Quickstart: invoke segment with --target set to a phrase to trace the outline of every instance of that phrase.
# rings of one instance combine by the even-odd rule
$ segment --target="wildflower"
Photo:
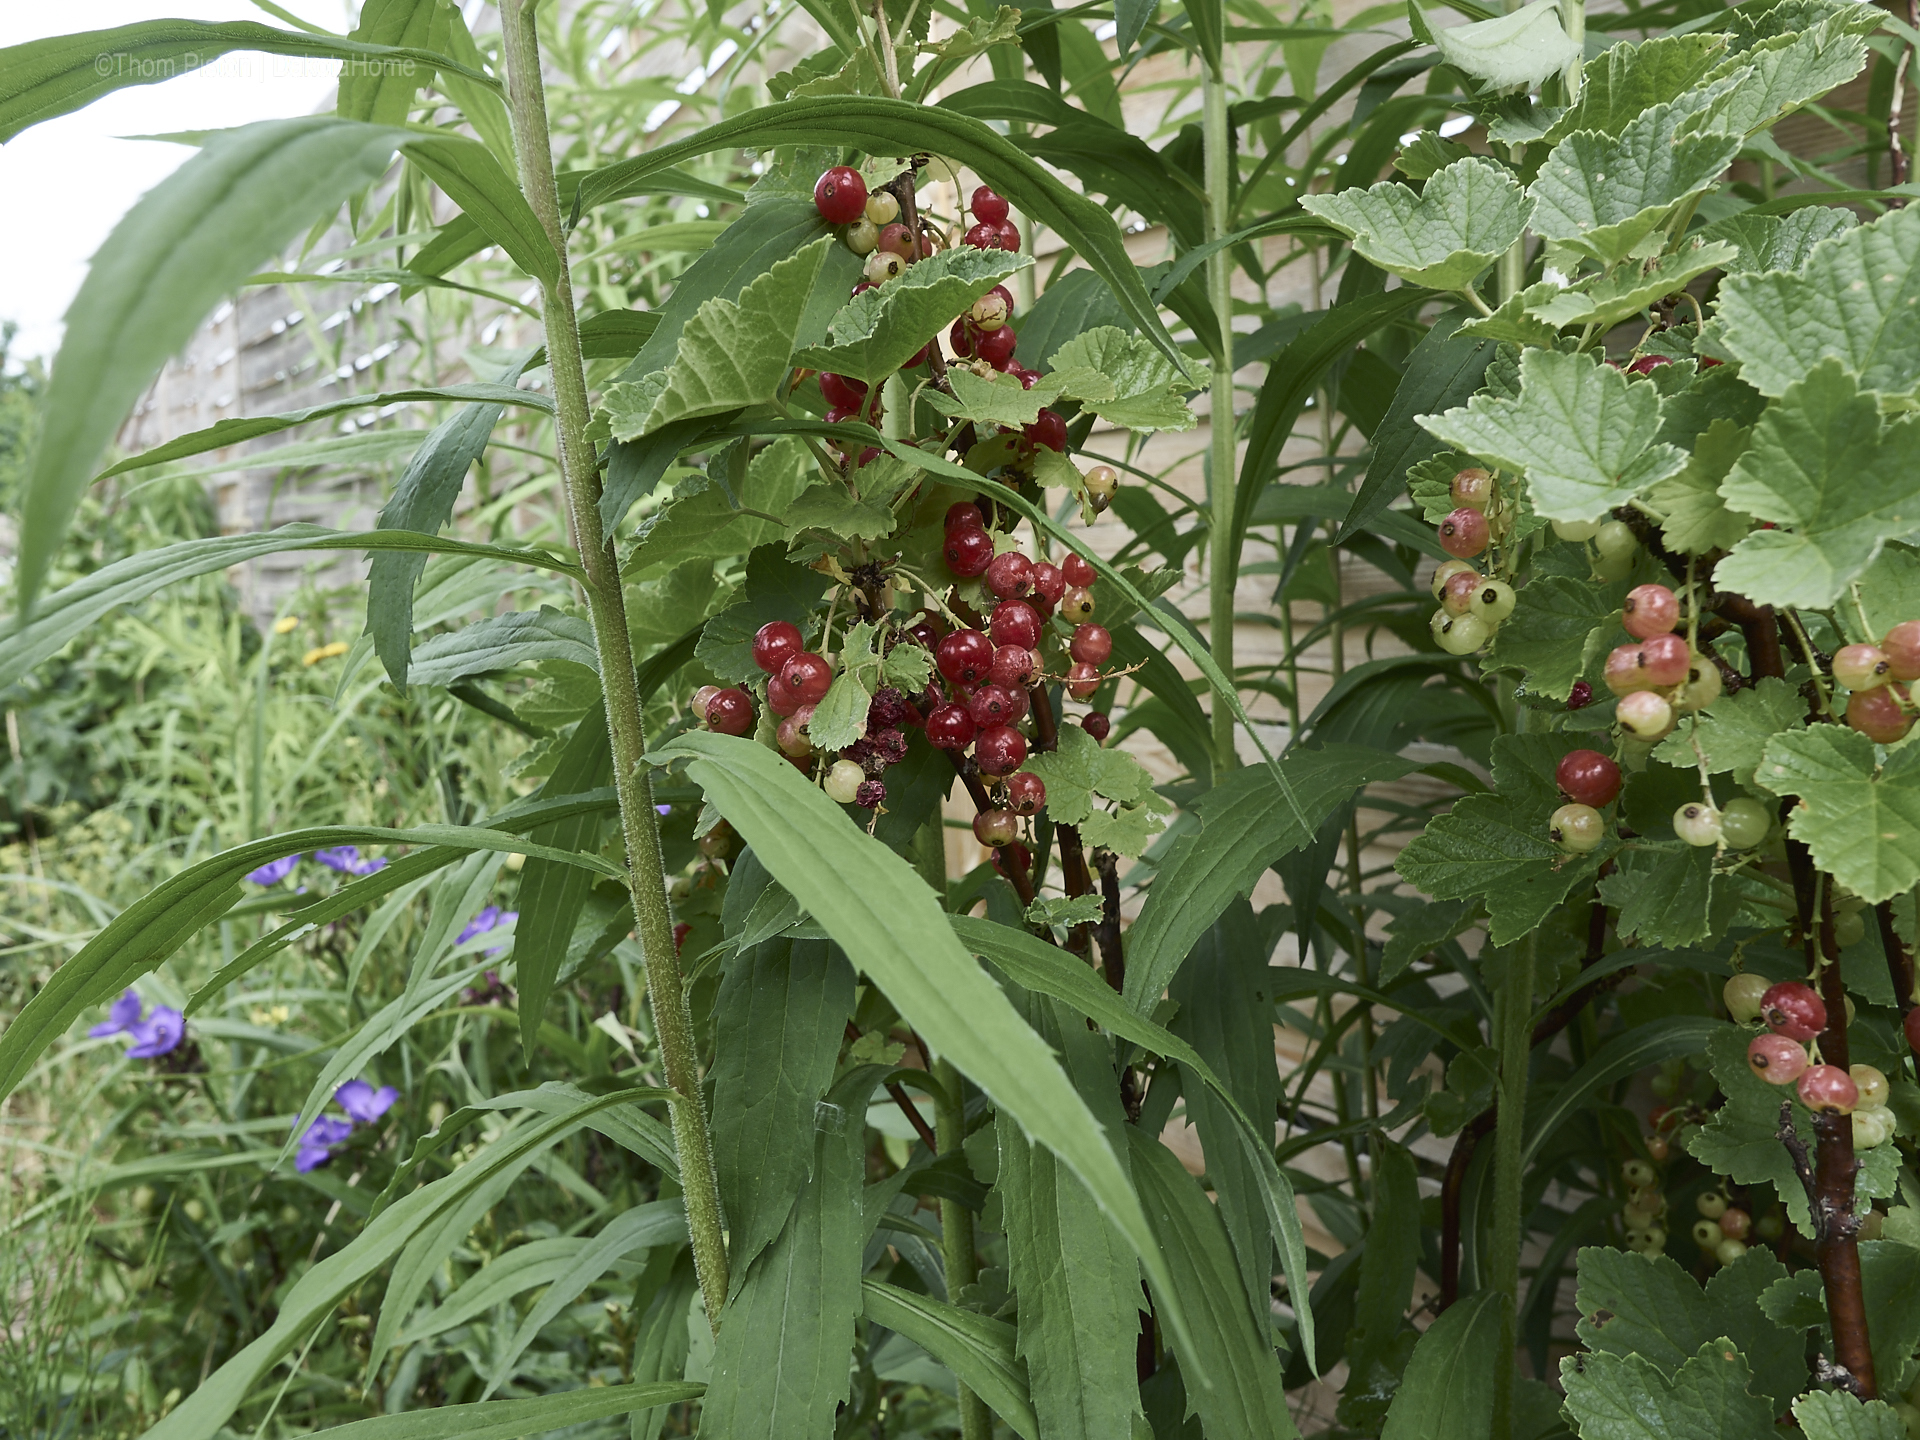
[[[277,619],[272,629],[275,635],[284,635],[290,633],[299,627],[300,622],[297,616],[285,616]]]
[[[245,878],[252,883],[265,887],[277,885],[291,873],[301,857],[296,854],[278,860],[272,861],[248,873]]]
[[[128,1033],[137,1041],[125,1052],[128,1058],[155,1058],[174,1051],[184,1036],[184,1017],[180,1011],[167,1006],[156,1006],[146,1020],[130,1028]]]
[[[110,1007],[108,1020],[90,1028],[89,1036],[103,1038],[117,1034],[127,1034],[135,1043],[125,1052],[128,1058],[154,1058],[172,1053],[179,1046],[184,1034],[184,1019],[181,1011],[165,1006],[156,1006],[149,1016],[142,1018],[143,1003],[136,990],[129,988]]]
[[[487,906],[472,919],[456,938],[456,944],[462,944],[479,935],[517,920],[517,911],[502,911],[496,906]],[[502,945],[486,949],[484,953],[490,957],[501,953],[506,947]]]
[[[346,654],[351,647],[347,642],[337,641],[308,650],[302,659],[303,666],[311,666],[320,662]]]
[[[398,1092],[394,1087],[384,1086],[376,1090],[364,1079],[354,1079],[340,1086],[335,1092],[334,1099],[355,1123],[370,1125],[376,1123],[397,1100]]]
[[[319,849],[314,852],[314,860],[340,873],[357,877],[371,874],[385,867],[388,863],[385,858],[363,859],[356,845],[344,845]]]
[[[103,1038],[116,1034],[129,1032],[140,1021],[143,1010],[143,1003],[135,990],[129,988],[110,1007],[108,1020],[92,1027],[88,1033],[92,1038]]]
[[[314,1120],[302,1138],[296,1156],[296,1171],[304,1174],[326,1163],[331,1157],[333,1148],[347,1140],[351,1134],[353,1126],[351,1121],[323,1115]]]

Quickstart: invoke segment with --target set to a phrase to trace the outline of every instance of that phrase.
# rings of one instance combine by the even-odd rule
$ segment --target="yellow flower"
[[[285,635],[297,629],[300,623],[299,618],[295,616],[285,616],[277,620],[274,625],[273,630],[276,635]]]
[[[311,666],[322,661],[346,654],[351,647],[346,641],[336,641],[310,650],[303,656],[302,665]]]

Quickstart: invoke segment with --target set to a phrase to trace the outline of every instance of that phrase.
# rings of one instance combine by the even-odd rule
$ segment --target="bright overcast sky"
[[[79,111],[34,126],[0,148],[0,315],[20,323],[14,354],[52,356],[59,342],[62,316],[85,275],[87,261],[131,203],[193,153],[185,146],[117,137],[231,127],[263,119],[307,114],[332,101],[336,63],[242,52],[225,56],[207,69],[161,84],[131,87],[105,96]],[[248,20],[283,23],[244,0],[0,0],[0,48],[51,35],[100,30],[157,18],[186,17],[211,21]],[[319,26],[344,33],[358,7],[352,0],[283,0],[284,8]]]

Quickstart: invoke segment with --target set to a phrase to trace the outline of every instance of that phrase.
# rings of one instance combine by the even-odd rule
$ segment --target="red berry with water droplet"
[[[1814,1038],[1826,1029],[1828,1021],[1826,1006],[1819,995],[1807,984],[1797,981],[1785,981],[1772,986],[1762,998],[1762,1016],[1772,1031],[1791,1040],[1803,1042]]]
[[[950,685],[974,686],[980,683],[990,671],[995,647],[985,634],[977,630],[966,629],[953,632],[941,640],[935,651],[936,666]]]
[[[997,225],[1008,218],[1010,211],[1009,202],[985,184],[975,189],[970,199],[969,208],[976,222],[992,225]]]
[[[868,197],[868,189],[862,176],[852,167],[842,165],[830,168],[818,178],[814,191],[814,200],[818,213],[830,224],[840,225],[853,223],[862,217]]]
[[[1619,765],[1610,757],[1589,749],[1570,751],[1557,765],[1555,775],[1557,787],[1570,800],[1597,808],[1610,804],[1619,795],[1623,782]]]
[[[937,748],[957,751],[962,750],[973,741],[977,728],[966,707],[956,704],[946,704],[938,707],[927,717],[925,728],[929,743]]]
[[[1007,778],[1009,804],[1016,813],[1023,815],[1034,815],[1045,805],[1046,787],[1040,776],[1030,771],[1021,771]]]
[[[754,718],[751,699],[743,690],[729,687],[718,691],[707,703],[705,715],[709,728],[715,732],[737,736],[745,735],[753,726]]]
[[[990,616],[990,633],[994,644],[1017,646],[1030,650],[1038,646],[1041,636],[1041,623],[1038,615],[1031,606],[1020,600],[1009,599],[996,605]]]
[[[1631,636],[1643,640],[1673,631],[1678,621],[1679,603],[1675,593],[1665,585],[1645,584],[1630,590],[1623,603],[1623,626]]]
[[[995,777],[1009,775],[1018,770],[1027,758],[1028,747],[1024,736],[1009,725],[999,725],[979,731],[975,737],[974,754],[982,772]]]
[[[1032,565],[1028,558],[1017,551],[1007,551],[993,557],[985,573],[988,588],[1000,599],[1019,599],[1032,591]]]
[[[776,620],[763,625],[756,634],[752,644],[752,653],[755,664],[764,672],[770,674],[777,673],[786,662],[803,651],[803,637],[798,627],[788,621]]]
[[[955,575],[962,578],[973,578],[984,573],[993,559],[994,547],[991,536],[981,529],[957,527],[947,532],[944,554],[948,568]]]

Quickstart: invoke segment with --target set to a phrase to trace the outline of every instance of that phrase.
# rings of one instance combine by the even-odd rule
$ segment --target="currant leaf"
[[[1630,256],[1661,227],[1677,205],[1707,189],[1740,151],[1739,138],[1711,133],[1680,133],[1701,108],[1694,95],[1644,111],[1615,138],[1598,132],[1578,131],[1556,145],[1529,190],[1535,204],[1532,227],[1540,234],[1609,268]]]
[[[1649,506],[1662,517],[1662,538],[1666,548],[1677,553],[1697,555],[1732,549],[1750,532],[1753,518],[1729,507],[1720,495],[1720,487],[1736,462],[1747,452],[1751,433],[1726,419],[1714,419],[1697,441],[1683,471],[1651,488],[1646,497]]]
[[[852,298],[830,321],[830,344],[804,348],[792,357],[792,364],[877,384],[898,369],[928,341],[969,309],[976,299],[1031,262],[1030,258],[996,250],[961,247],[922,259],[898,277]]]
[[[1801,270],[1731,276],[1722,283],[1716,315],[1706,339],[1717,355],[1742,362],[1742,378],[1768,396],[1779,397],[1825,359],[1836,358],[1864,390],[1890,397],[1909,397],[1920,384],[1920,212],[1905,207],[1811,247]]]
[[[824,237],[775,265],[745,288],[735,302],[717,297],[704,303],[682,331],[673,364],[636,381],[611,385],[603,398],[602,412],[613,439],[627,442],[678,420],[714,414],[772,401],[788,371],[787,355],[801,324],[831,240]]]
[[[1049,377],[1059,395],[1080,401],[1083,408],[1120,427],[1138,431],[1193,429],[1198,420],[1177,392],[1194,388],[1205,375],[1183,374],[1148,341],[1116,326],[1098,326],[1084,331],[1058,348],[1048,359]]]
[[[1524,346],[1551,348],[1558,339],[1557,327],[1537,317],[1535,308],[1549,304],[1562,293],[1562,287],[1550,281],[1541,281],[1507,296],[1492,314],[1465,321],[1457,333]]]
[[[1429,129],[1419,132],[1414,141],[1403,148],[1395,160],[1395,169],[1412,181],[1430,178],[1446,167],[1473,154],[1469,147],[1439,135],[1437,131]]]
[[[1846,233],[1859,223],[1850,211],[1836,207],[1810,205],[1782,217],[1747,212],[1727,217],[1699,231],[1697,237],[1706,242],[1726,241],[1738,247],[1739,256],[1725,267],[1728,275],[1801,270],[1814,244]]]
[[[1489,668],[1526,674],[1528,692],[1559,700],[1567,699],[1573,686],[1617,638],[1619,612],[1630,581],[1606,583],[1566,576],[1539,575],[1517,591],[1514,611],[1499,627]]]
[[[924,398],[948,418],[967,420],[981,427],[1023,427],[1034,423],[1042,407],[1056,397],[1058,389],[1044,381],[1031,390],[1024,389],[1018,377],[998,374],[982,377],[957,364],[947,371],[951,395],[930,390]]]
[[[672,499],[639,527],[638,542],[622,567],[628,578],[643,578],[647,573],[697,557],[719,558],[738,554],[781,537],[782,531],[776,523],[743,513],[747,509],[780,516],[817,474],[805,445],[794,437],[781,437],[752,458],[737,496],[709,471],[692,475],[677,488]]]
[[[1668,1378],[1650,1361],[1639,1355],[1588,1354],[1563,1358],[1560,1373],[1567,1397],[1566,1410],[1574,1419],[1580,1434],[1590,1440],[1658,1440],[1681,1434],[1749,1437],[1770,1434],[1773,1421],[1773,1403],[1753,1394],[1754,1382],[1747,1360],[1729,1339],[1717,1338],[1706,1343]]]
[[[1908,1440],[1908,1430],[1898,1411],[1882,1400],[1863,1401],[1845,1392],[1812,1391],[1795,1401],[1791,1411],[1808,1440]]]
[[[1481,394],[1464,407],[1416,418],[1423,427],[1446,443],[1527,477],[1531,507],[1544,519],[1590,520],[1637,496],[1685,466],[1686,454],[1674,446],[1656,442],[1664,402],[1652,384],[1637,383],[1589,355],[1529,349],[1520,359],[1520,397],[1510,400]]]
[[[1523,293],[1526,313],[1556,330],[1577,324],[1604,331],[1662,299],[1683,289],[1688,282],[1715,268],[1724,268],[1738,253],[1730,243],[1693,243],[1679,253],[1661,256],[1648,267],[1628,266],[1601,275],[1583,290],[1565,289],[1537,302],[1526,301],[1534,287]]]
[[[1800,33],[1769,38],[1724,63],[1714,77],[1738,81],[1714,122],[1730,133],[1744,136],[1765,128],[1809,102],[1850,81],[1865,64],[1868,52],[1864,40],[1852,28],[1852,18],[1837,14]]]
[[[1920,418],[1909,416],[1883,422],[1875,396],[1861,390],[1836,358],[1827,358],[1785,392],[1756,425],[1750,446],[1720,486],[1720,494],[1730,507],[1792,529],[1762,529],[1749,534],[1715,570],[1716,584],[1765,604],[1829,607],[1872,561],[1884,543],[1920,528],[1920,502],[1911,479],[1920,463]]]
[[[1727,37],[1707,31],[1689,34],[1662,36],[1637,44],[1617,44],[1585,62],[1580,100],[1557,117],[1542,137],[1548,145],[1555,145],[1579,130],[1617,137],[1648,108],[1673,101],[1702,83],[1727,55]]]
[[[1920,551],[1907,544],[1889,543],[1852,588],[1852,603],[1836,607],[1835,614],[1852,642],[1876,642],[1893,626],[1920,614]]]
[[[1490,89],[1536,84],[1578,58],[1579,48],[1562,29],[1556,0],[1535,0],[1508,15],[1429,32],[1447,63]]]
[[[1856,731],[1834,724],[1775,735],[1767,744],[1755,774],[1755,783],[1775,794],[1800,798],[1789,817],[1790,835],[1808,845],[1817,866],[1872,904],[1909,891],[1920,881],[1920,751],[1911,746],[1889,752],[1884,765],[1876,765],[1874,742]]]
[[[1163,815],[1172,807],[1153,790],[1151,774],[1127,751],[1104,748],[1077,725],[1060,728],[1057,750],[1031,755],[1024,768],[1040,776],[1046,784],[1048,813],[1056,822],[1080,825],[1086,841],[1135,858],[1142,852],[1149,837],[1164,827]],[[1117,815],[1102,808],[1102,802],[1111,802],[1119,808]]]
[[[1753,687],[1722,695],[1690,722],[1685,723],[1655,749],[1654,759],[1685,770],[1704,762],[1709,774],[1731,773],[1740,785],[1750,787],[1767,745],[1777,734],[1805,729],[1806,703],[1797,688],[1776,677],[1764,677]]]
[[[1525,230],[1531,208],[1519,181],[1507,169],[1483,157],[1469,157],[1450,164],[1432,176],[1420,192],[1394,181],[1327,195],[1304,195],[1301,206],[1351,237],[1357,254],[1415,284],[1442,290],[1461,289],[1487,270]]]

